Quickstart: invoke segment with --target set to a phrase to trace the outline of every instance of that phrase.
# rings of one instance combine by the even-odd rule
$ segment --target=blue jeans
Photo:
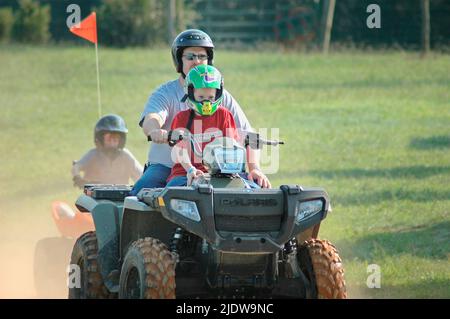
[[[187,186],[187,177],[185,176],[176,176],[169,181],[166,186],[168,187],[175,186]]]
[[[166,186],[166,181],[172,169],[168,167],[161,164],[150,164],[145,171],[139,180],[137,180],[133,188],[130,192],[130,196],[136,196],[139,191],[143,188],[160,188]]]

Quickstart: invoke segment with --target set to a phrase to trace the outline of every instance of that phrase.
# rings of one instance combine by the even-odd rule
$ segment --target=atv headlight
[[[185,200],[177,199],[171,199],[170,201],[170,205],[173,210],[183,216],[194,221],[199,222],[201,219],[195,202]]]
[[[296,214],[295,221],[298,225],[304,219],[305,219],[323,210],[323,201],[321,200],[313,200],[311,201],[299,202],[297,205],[296,210]]]

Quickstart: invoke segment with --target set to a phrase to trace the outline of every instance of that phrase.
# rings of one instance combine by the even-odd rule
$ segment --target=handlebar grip
[[[173,131],[171,129],[168,133],[168,143],[170,147],[173,147],[176,143],[176,142],[172,140],[172,135]]]
[[[173,147],[177,142],[178,141],[183,139],[183,137],[184,136],[180,135],[177,140],[172,140],[172,135],[173,131],[172,130],[168,132],[168,142],[169,146]],[[149,134],[147,137],[147,141],[151,142],[152,140],[151,136]]]
[[[173,130],[172,130],[168,132],[168,143],[170,147],[171,147],[175,146],[177,142],[182,140],[184,139],[183,135],[180,135],[175,139],[172,138],[173,132]]]
[[[283,145],[284,143],[283,141],[269,140],[268,140],[261,138],[259,133],[248,132],[245,139],[245,147],[249,146],[253,149],[261,149],[263,144],[264,145],[269,145],[274,146],[279,145]]]
[[[275,146],[276,145],[280,145],[278,144],[284,145],[284,142],[283,141],[267,140],[261,140],[262,145],[263,144]]]

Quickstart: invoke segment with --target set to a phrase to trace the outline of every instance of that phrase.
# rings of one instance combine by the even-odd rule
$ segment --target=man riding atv
[[[147,168],[142,176],[135,184],[130,195],[135,195],[143,188],[165,187],[167,178],[170,174],[173,163],[170,154],[171,150],[167,143],[167,135],[176,114],[189,108],[188,103],[183,102],[185,78],[191,69],[200,65],[214,65],[215,50],[213,42],[209,35],[202,30],[194,29],[188,29],[177,35],[171,46],[171,55],[176,71],[179,75],[177,79],[168,82],[161,85],[151,94],[139,119],[139,123],[145,135],[151,137],[152,141],[148,156]],[[253,130],[245,114],[239,104],[227,90],[223,89],[223,95],[222,106],[231,112],[238,130],[244,132]],[[269,181],[259,166],[259,152],[250,149],[249,159],[250,158],[249,174],[260,186],[270,187]]]

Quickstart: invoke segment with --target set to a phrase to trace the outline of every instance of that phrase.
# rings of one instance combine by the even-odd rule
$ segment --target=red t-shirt
[[[217,137],[227,136],[236,139],[238,138],[235,121],[231,113],[225,107],[219,107],[213,115],[209,116],[203,116],[196,114],[193,119],[190,131],[198,145],[201,146],[201,150],[197,150],[201,153],[207,144],[212,141]],[[188,140],[184,140],[177,143],[176,145],[186,149],[190,155],[191,163],[196,168],[204,172],[208,172],[202,163],[201,158],[198,158],[191,149],[191,144]],[[178,129],[186,129],[191,110],[186,110],[180,112],[175,116],[171,125],[171,130]],[[167,182],[177,176],[185,176],[186,172],[180,163],[175,163],[167,180]],[[175,159],[175,154],[172,154],[174,161]]]

